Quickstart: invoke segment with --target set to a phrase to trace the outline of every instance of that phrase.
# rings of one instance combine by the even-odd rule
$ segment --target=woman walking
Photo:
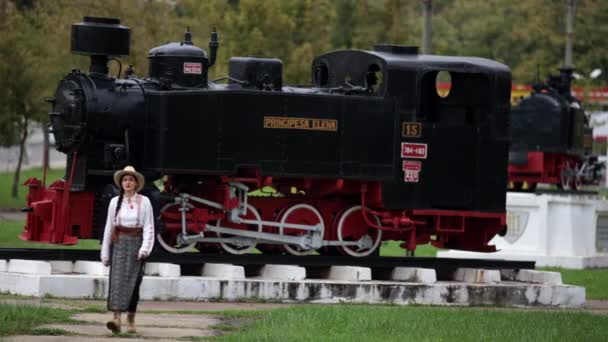
[[[101,252],[101,260],[103,264],[110,267],[108,300],[107,308],[114,313],[113,319],[107,322],[106,326],[114,333],[119,333],[121,329],[121,315],[126,311],[128,321],[127,332],[135,334],[135,315],[139,298],[139,289],[143,276],[143,266],[154,245],[154,223],[152,206],[148,198],[137,193],[144,187],[144,177],[131,166],[127,166],[122,170],[117,171],[114,175],[114,181],[120,190],[120,195],[111,199],[108,210]]]

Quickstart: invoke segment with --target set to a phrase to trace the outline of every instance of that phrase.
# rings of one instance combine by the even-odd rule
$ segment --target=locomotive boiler
[[[554,184],[563,189],[577,190],[583,185],[597,185],[604,177],[605,167],[592,152],[592,130],[580,101],[571,94],[572,68],[561,68],[559,76],[550,76],[546,82],[535,84],[531,95],[524,97],[511,111],[511,145],[509,155],[509,187],[515,191],[523,190],[534,191],[538,183]],[[523,188],[527,182],[527,189]]]
[[[211,82],[207,72],[215,63],[219,45],[217,32],[212,32],[208,53],[194,44],[189,30],[181,41],[150,49],[148,77],[138,78],[130,67],[122,78],[109,75],[108,62],[129,54],[130,30],[115,19],[86,17],[72,27],[72,52],[90,56],[90,71],[71,70],[60,82],[53,100],[50,121],[58,149],[68,155],[66,177],[46,187],[39,179],[28,179],[27,220],[22,237],[27,240],[69,244],[80,238],[96,238],[102,233],[108,202],[117,192],[110,179],[114,171],[131,164],[149,181],[143,192],[150,197],[155,211],[158,246],[176,254],[196,248],[203,252],[249,253],[255,248],[265,253],[305,255],[313,252],[360,257],[377,254],[382,240],[398,240],[403,248],[413,251],[418,244],[431,243],[438,247],[493,252],[487,241],[506,230],[505,210],[511,78],[508,66],[482,58],[421,55],[415,47],[378,45],[372,50],[341,50],[320,55],[311,62],[311,87],[284,86],[281,60],[273,58],[230,57],[228,76]],[[448,94],[436,88],[439,73],[450,75],[452,85]]]

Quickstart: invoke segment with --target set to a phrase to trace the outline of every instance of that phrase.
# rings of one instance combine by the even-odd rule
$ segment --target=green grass
[[[63,322],[71,322],[70,316],[75,312],[68,310],[40,306],[22,305],[13,305],[0,303],[0,336],[23,334],[36,334],[41,332],[40,329],[35,329],[35,327],[43,324]]]
[[[406,250],[398,246],[402,243],[399,241],[389,241],[382,243],[380,252],[381,256],[406,256]],[[418,245],[415,251],[415,256],[420,257],[435,257],[437,252],[437,251],[441,250],[429,244],[425,245]]]
[[[86,240],[82,239],[75,245],[58,245],[39,243],[35,243],[19,239],[19,236],[23,230],[24,225],[24,221],[4,221],[0,220],[0,248],[32,248],[55,249],[99,249],[100,247],[98,240]]]
[[[28,330],[28,335],[49,336],[63,336],[74,335],[75,333],[63,329],[49,328],[36,328],[29,331]]]
[[[37,168],[24,171],[21,172],[19,182],[20,184],[17,198],[13,198],[11,195],[14,173],[12,172],[0,172],[0,208],[20,208],[25,207],[26,203],[25,197],[26,197],[28,191],[27,187],[21,185],[28,179],[32,177],[36,177],[42,180],[43,172],[42,168]],[[56,180],[64,177],[65,171],[64,169],[53,169],[48,171],[46,180],[46,184],[48,185]]]
[[[586,299],[595,299],[608,300],[608,269],[589,269],[579,270],[555,268],[542,268],[542,270],[560,272],[562,276],[562,280],[564,284],[581,286],[586,288]]]
[[[312,305],[310,306],[298,306],[261,312],[260,318],[234,333],[214,338],[219,341],[364,341],[556,341],[606,341],[608,337],[608,316],[574,312],[554,312],[540,311],[532,312],[495,309],[379,306],[345,305],[330,305],[324,306]]]

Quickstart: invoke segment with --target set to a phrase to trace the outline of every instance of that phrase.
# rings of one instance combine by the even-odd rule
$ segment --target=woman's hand
[[[110,264],[110,263],[109,259],[102,259],[102,264],[105,266],[109,266]]]
[[[147,253],[143,251],[139,251],[138,256],[138,260],[143,260],[147,258],[148,256],[148,254]]]

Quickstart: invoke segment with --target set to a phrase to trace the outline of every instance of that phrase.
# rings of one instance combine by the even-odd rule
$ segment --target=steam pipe
[[[219,47],[218,34],[215,27],[213,27],[213,29],[211,33],[211,37],[209,43],[209,61],[208,68],[211,68],[215,63],[216,59],[217,51]]]

